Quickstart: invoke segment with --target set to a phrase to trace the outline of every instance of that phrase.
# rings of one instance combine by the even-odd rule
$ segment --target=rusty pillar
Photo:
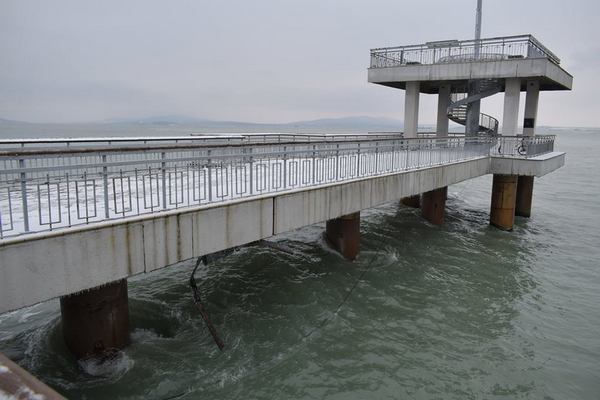
[[[418,208],[420,207],[420,195],[414,195],[412,196],[404,197],[400,199],[401,204],[407,206],[407,207]]]
[[[127,280],[123,279],[118,281],[75,294],[61,297],[60,302],[61,308],[63,336],[70,351],[79,359],[97,355],[123,348],[129,344],[129,322]]]
[[[515,215],[528,218],[531,216],[531,212],[533,192],[534,176],[518,176],[515,214]]]
[[[445,208],[445,204],[447,197],[447,187],[441,188],[426,192],[422,194],[421,203],[422,216],[431,223],[436,225],[440,225],[444,222]]]
[[[490,223],[500,229],[509,231],[513,229],[516,202],[517,180],[517,175],[499,175],[495,174],[493,177],[493,183],[491,199],[491,204]]]
[[[330,245],[347,259],[353,261],[357,256],[359,251],[360,235],[360,212],[351,214],[327,221],[326,226],[325,236]]]

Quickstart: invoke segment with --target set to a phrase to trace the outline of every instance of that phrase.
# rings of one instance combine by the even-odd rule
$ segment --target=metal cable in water
[[[189,283],[192,290],[193,299],[196,306],[200,312],[212,337],[219,349],[219,350],[223,350],[224,346],[224,342],[220,338],[217,333],[209,317],[208,313],[202,304],[201,299],[198,288],[196,284],[195,278],[195,274],[198,268],[201,263],[207,266],[206,259],[206,255],[198,258],[195,266],[190,277]]]

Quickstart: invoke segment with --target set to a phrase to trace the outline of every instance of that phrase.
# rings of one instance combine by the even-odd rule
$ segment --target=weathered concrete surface
[[[78,359],[94,356],[101,356],[108,352],[125,348],[129,343],[129,317],[127,283],[126,278],[86,291],[61,297],[60,302],[61,306],[62,326],[63,337],[68,348]]]
[[[345,259],[352,261],[358,256],[360,243],[360,211],[352,214],[343,216],[327,221],[325,233],[325,237],[332,247],[340,253]]]
[[[564,165],[564,153],[551,153],[547,155],[529,159],[517,159],[486,157],[428,168],[372,177],[228,202],[165,212],[65,229],[50,233],[33,234],[0,241],[0,313],[92,288],[145,272],[149,272],[191,258],[245,244],[308,225],[333,219],[405,197],[419,194],[490,173],[541,176]]]
[[[452,184],[483,175],[489,168],[489,157],[481,158],[427,169],[411,171],[363,179],[347,183],[331,185],[283,194],[275,198],[274,215],[274,234],[281,233],[301,227],[328,220],[393,201]]]
[[[534,177],[532,176],[519,176],[517,183],[517,191],[515,211],[515,215],[528,218],[531,216],[531,212],[533,195]]]
[[[440,225],[443,223],[445,214],[445,205],[447,198],[447,186],[442,188],[437,189],[423,193],[421,197],[421,206],[422,216],[431,223],[436,225]]]
[[[464,85],[470,80],[477,79],[494,79],[521,78],[522,90],[526,90],[526,83],[527,79],[535,78],[539,80],[541,90],[571,90],[573,77],[563,69],[546,58],[527,58],[510,60],[475,62],[422,65],[407,65],[382,68],[368,68],[368,82],[404,89],[408,81],[421,81],[420,90],[424,93],[439,93],[439,86],[451,81],[457,86]]]
[[[526,159],[522,159],[503,157],[491,157],[490,173],[495,174],[512,175],[533,176],[540,177],[556,170],[564,165],[566,153],[562,152],[552,152],[543,155]]]
[[[34,234],[0,242],[0,313],[95,287],[144,272],[149,272],[189,258],[237,246],[272,236],[273,217],[272,198],[255,198],[246,200],[154,214],[145,216],[61,230],[50,234]]]
[[[491,198],[490,224],[500,229],[509,231],[513,229],[515,213],[517,182],[517,175],[495,175],[493,177],[493,182]]]

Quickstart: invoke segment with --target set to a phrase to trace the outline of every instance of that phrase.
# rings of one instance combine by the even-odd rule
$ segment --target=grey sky
[[[54,1],[0,0],[0,118],[31,121],[68,122],[172,114],[188,115],[201,118],[266,122],[283,122],[314,118],[365,115],[403,118],[403,91],[367,84],[366,77],[370,48],[446,39],[467,39],[473,37],[475,0],[370,1],[282,0],[160,1]],[[598,126],[597,112],[600,108],[600,22],[600,5],[599,1],[484,0],[483,37],[532,33],[562,59],[562,66],[574,75],[574,92],[542,93],[538,122],[543,125]],[[421,105],[421,122],[435,122],[435,97],[423,95]],[[502,96],[498,95],[482,104],[482,111],[501,117]]]

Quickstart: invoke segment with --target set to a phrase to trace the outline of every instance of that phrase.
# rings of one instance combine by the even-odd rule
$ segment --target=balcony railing
[[[238,199],[441,165],[493,155],[529,157],[541,152],[551,151],[554,137],[548,136],[531,138],[487,137],[433,137],[404,139],[399,132],[362,135],[297,135],[241,136],[235,139],[219,138],[219,143],[186,137],[155,140],[150,138],[120,140],[90,139],[52,140],[44,145],[37,141],[2,141],[0,148],[0,239],[31,233],[48,231],[188,207],[218,203]]]
[[[560,59],[531,35],[521,35],[515,36],[501,37],[462,41],[454,40],[430,42],[424,44],[371,49],[371,68],[380,68],[415,65],[425,65],[472,62],[493,61],[529,58],[546,58],[556,64],[560,64]]]

